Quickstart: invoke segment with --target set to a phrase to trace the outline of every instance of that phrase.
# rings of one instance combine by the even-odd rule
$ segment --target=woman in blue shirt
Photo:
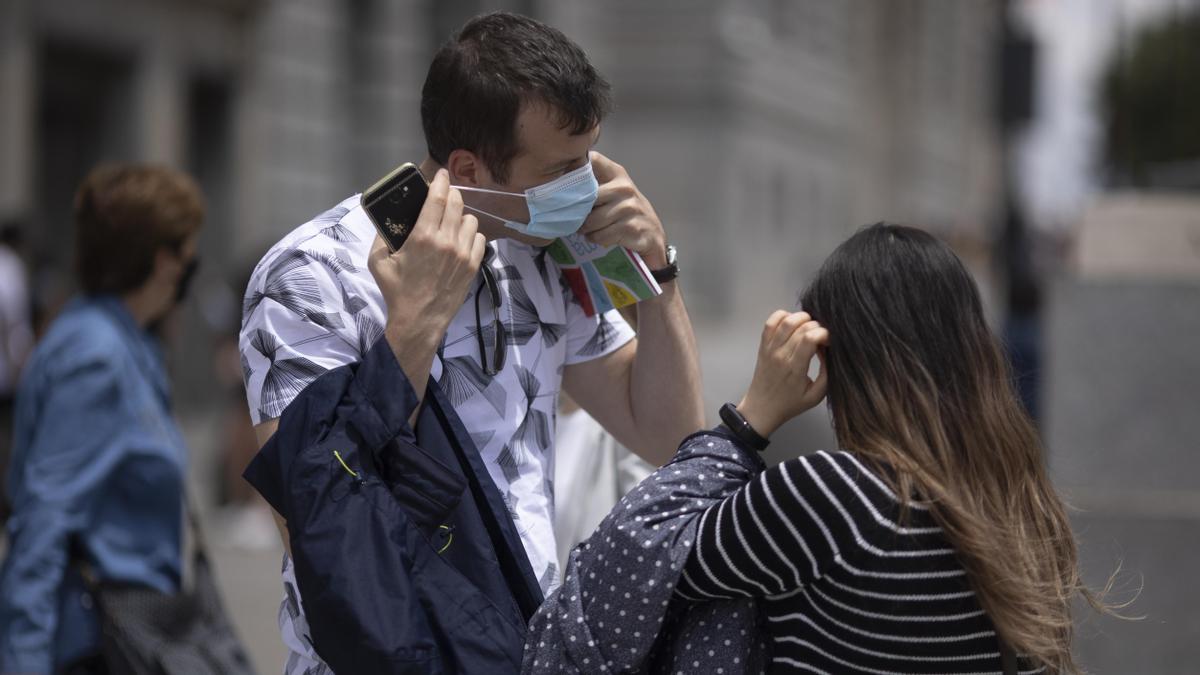
[[[171,414],[169,386],[156,329],[182,297],[195,268],[196,241],[204,210],[201,194],[191,178],[170,169],[145,166],[109,166],[96,169],[83,182],[75,201],[76,272],[82,292],[51,326],[29,360],[17,391],[12,460],[5,487],[14,511],[8,523],[9,551],[0,571],[0,673],[55,673],[104,672],[98,658],[99,630],[92,599],[86,593],[77,566],[84,561],[100,581],[131,582],[167,592],[178,592],[181,573],[181,532],[186,449]]]

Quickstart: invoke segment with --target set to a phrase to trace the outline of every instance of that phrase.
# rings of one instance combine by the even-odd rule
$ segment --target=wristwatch
[[[674,280],[678,275],[680,270],[677,261],[677,250],[675,246],[671,245],[666,245],[666,260],[667,264],[665,267],[651,271],[651,274],[659,284],[665,283]]]
[[[750,424],[733,403],[726,403],[720,409],[719,413],[722,421],[739,441],[753,449],[760,452],[767,448],[770,441],[759,434]]]

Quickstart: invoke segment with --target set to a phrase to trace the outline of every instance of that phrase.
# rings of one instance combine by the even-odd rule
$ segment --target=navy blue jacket
[[[527,622],[542,601],[541,591],[504,503],[455,411],[431,377],[414,431],[406,422],[419,402],[387,342],[381,338],[360,362],[329,371],[308,386],[281,414],[278,429],[246,470],[245,477],[287,521],[297,579],[317,653],[335,672],[359,675],[406,673],[517,673],[520,669]]]

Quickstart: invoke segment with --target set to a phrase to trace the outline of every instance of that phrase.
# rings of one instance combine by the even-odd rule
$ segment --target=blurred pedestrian
[[[13,455],[5,486],[14,510],[8,524],[10,548],[0,573],[0,673],[107,672],[99,659],[98,618],[78,567],[85,563],[98,582],[128,583],[172,594],[180,590],[183,501],[187,452],[171,411],[170,389],[157,330],[185,295],[196,264],[197,237],[204,215],[203,199],[193,180],[174,170],[150,166],[113,165],[95,169],[85,179],[75,198],[75,271],[81,292],[52,324],[30,358],[17,391]]]
[[[23,254],[25,229],[20,222],[13,220],[0,227],[0,476],[6,470],[11,451],[13,399],[20,371],[31,347],[33,338],[27,268]],[[7,500],[0,499],[0,523],[5,521],[9,512]]]

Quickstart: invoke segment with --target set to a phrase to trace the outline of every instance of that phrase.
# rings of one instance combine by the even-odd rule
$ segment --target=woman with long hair
[[[565,586],[536,620],[526,662],[561,663],[544,645],[568,645],[561,653],[571,655],[580,636],[596,646],[595,658],[607,666],[658,671],[663,667],[733,673],[759,667],[775,672],[999,673],[1078,672],[1071,650],[1073,601],[1078,595],[1100,606],[1080,580],[1075,545],[1063,503],[1048,478],[1038,437],[1017,396],[1004,355],[987,325],[976,283],[949,247],[921,230],[880,223],[860,231],[832,253],[801,298],[802,313],[775,312],[765,325],[752,384],[739,405],[722,408],[726,426],[686,439],[676,459],[641,484],[573,557]],[[827,395],[840,450],[796,456],[764,471],[754,454],[783,423],[818,404]],[[807,375],[814,357],[822,364],[816,380]],[[632,642],[630,633],[649,633],[649,642]],[[686,617],[699,613],[707,618],[687,624]],[[671,595],[654,595],[663,585]]]

